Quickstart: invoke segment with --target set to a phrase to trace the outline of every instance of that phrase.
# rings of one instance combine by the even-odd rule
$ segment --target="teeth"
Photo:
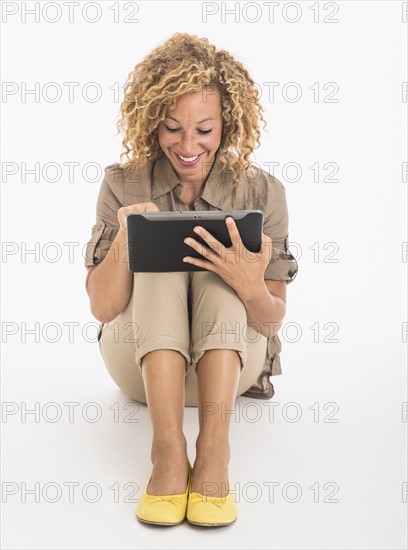
[[[187,162],[191,162],[195,161],[198,157],[200,155],[198,155],[191,157],[184,157],[180,155],[178,155],[183,161]]]

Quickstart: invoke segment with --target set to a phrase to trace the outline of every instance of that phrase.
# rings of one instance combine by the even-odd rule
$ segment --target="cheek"
[[[218,148],[221,138],[221,132],[219,129],[218,131],[214,131],[207,135],[203,135],[200,140],[200,143],[204,145],[209,149],[211,149]]]
[[[170,134],[166,133],[159,125],[158,137],[159,141],[160,144],[166,146],[164,145],[168,144],[168,135]]]
[[[218,148],[221,138],[221,133],[219,132],[215,132],[217,133],[211,133],[209,137],[208,135],[207,142],[207,146],[211,149]]]

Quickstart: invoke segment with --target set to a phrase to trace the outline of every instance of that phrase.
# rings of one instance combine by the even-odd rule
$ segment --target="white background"
[[[403,414],[406,392],[406,259],[403,254],[406,231],[407,179],[403,177],[403,163],[407,161],[406,114],[402,83],[407,82],[407,22],[403,20],[404,3],[395,1],[296,2],[301,15],[295,23],[295,8],[282,1],[272,15],[266,3],[138,2],[137,22],[122,22],[133,10],[123,2],[118,3],[119,22],[114,22],[113,1],[100,2],[100,20],[92,24],[84,19],[82,8],[89,3],[88,18],[96,17],[91,3],[80,2],[70,23],[68,9],[60,1],[61,19],[51,24],[57,12],[51,3],[38,2],[38,21],[30,14],[24,22],[23,8],[32,9],[35,2],[2,2],[2,276],[2,548],[18,549],[245,548],[310,549],[401,549],[407,546],[406,498],[406,419]],[[288,288],[287,314],[281,331],[283,375],[271,378],[277,395],[269,402],[238,397],[236,418],[231,425],[231,479],[238,493],[238,521],[228,528],[204,530],[187,524],[164,530],[140,524],[134,516],[136,501],[149,477],[151,428],[145,404],[133,414],[137,422],[125,422],[129,398],[118,389],[108,375],[94,339],[97,322],[91,315],[85,285],[84,248],[95,220],[95,206],[104,166],[120,160],[121,137],[115,133],[122,88],[129,72],[153,48],[178,31],[204,36],[219,48],[226,49],[245,65],[261,90],[268,126],[253,161],[267,171],[269,162],[279,162],[274,174],[285,185],[289,211],[289,241],[300,266],[297,278]],[[185,430],[192,462],[198,426],[197,408],[185,408]],[[293,103],[282,95],[283,85],[293,82],[301,89],[302,97]],[[92,103],[81,94],[89,82],[99,84],[101,100]],[[55,82],[62,95],[55,103],[46,95],[48,82]],[[323,181],[331,173],[323,167],[327,162],[338,164],[337,181]],[[102,498],[92,504],[96,491],[82,492],[87,483],[98,484]],[[78,403],[71,423],[65,402]],[[302,171],[295,182],[295,171],[281,168],[295,162]],[[65,82],[78,82],[71,102]],[[57,173],[46,164],[57,163],[62,171],[57,181],[50,181]],[[38,82],[39,97],[23,94],[23,88],[33,89]],[[97,403],[102,418],[91,423],[95,410],[88,403]],[[78,483],[70,503],[67,482]],[[99,171],[82,172],[88,162],[99,166]],[[72,181],[65,163],[77,163]],[[310,167],[316,163],[321,167],[317,182]],[[272,99],[268,82],[280,82]],[[38,164],[38,177],[23,173]],[[326,102],[332,88],[336,84],[335,102]],[[61,487],[60,499],[53,503],[55,487]],[[40,495],[24,494],[38,484]],[[273,500],[267,487],[277,482]],[[51,422],[59,408],[62,414],[60,421]],[[67,323],[76,323],[72,339]],[[309,87],[314,85],[321,92],[317,98]],[[66,243],[75,243],[73,258]],[[37,407],[38,416],[23,413]],[[17,13],[5,16],[6,5]],[[274,402],[275,416],[268,416]],[[120,413],[115,423],[114,408]]]

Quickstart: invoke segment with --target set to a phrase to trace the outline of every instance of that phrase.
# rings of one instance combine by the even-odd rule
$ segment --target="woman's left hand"
[[[218,274],[226,283],[234,289],[239,297],[247,296],[253,286],[264,280],[264,273],[271,258],[272,248],[272,239],[263,232],[260,251],[256,253],[249,251],[244,245],[235,222],[232,217],[227,217],[226,222],[232,246],[227,248],[201,226],[195,226],[194,231],[207,243],[208,247],[191,238],[187,238],[183,241],[193,248],[205,258],[205,260],[186,256],[183,260]]]

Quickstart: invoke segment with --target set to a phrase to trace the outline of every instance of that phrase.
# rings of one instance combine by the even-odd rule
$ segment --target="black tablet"
[[[232,245],[225,219],[230,216],[234,219],[244,245],[248,250],[255,253],[260,251],[261,245],[264,213],[260,210],[234,210],[230,211],[196,211],[136,212],[127,214],[127,229],[128,261],[129,272],[165,272],[188,271],[209,271],[204,268],[183,261],[183,257],[188,256],[204,259],[196,250],[184,242],[185,237],[191,237],[208,247],[205,241],[192,230],[197,225],[202,226],[221,243],[228,248]]]

